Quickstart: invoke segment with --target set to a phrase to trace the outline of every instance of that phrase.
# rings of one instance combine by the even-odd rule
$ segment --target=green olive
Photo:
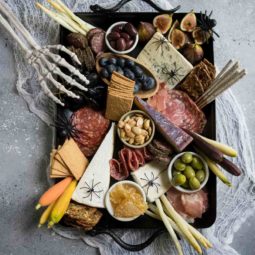
[[[201,184],[205,179],[205,171],[204,170],[200,170],[196,172],[196,177],[200,182]]]
[[[173,176],[180,174],[181,174],[181,172],[177,170],[173,170],[172,175]]]
[[[191,177],[193,178],[189,179],[189,184],[191,189],[194,190],[199,189],[200,188],[200,184],[199,180],[195,177]]]
[[[178,174],[174,176],[173,179],[174,185],[181,185],[185,183],[186,182],[186,178],[185,175],[181,174]]]
[[[188,164],[192,162],[193,157],[191,153],[189,152],[185,152],[182,156],[181,158],[182,162]]]
[[[182,163],[180,159],[178,159],[174,162],[174,166],[177,170],[181,171],[185,171],[184,170],[186,166],[184,163]]]
[[[196,157],[193,157],[192,162],[191,164],[193,168],[197,170],[201,170],[203,167],[203,165],[200,159]]]
[[[186,189],[190,189],[189,183],[187,179],[184,184],[181,185],[182,187]]]
[[[187,165],[185,168],[184,172],[183,172],[185,176],[189,179],[193,177],[195,177],[196,174],[194,170],[191,166]]]

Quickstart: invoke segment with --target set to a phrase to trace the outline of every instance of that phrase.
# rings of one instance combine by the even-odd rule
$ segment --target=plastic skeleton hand
[[[76,64],[81,64],[76,55],[63,46],[61,45],[49,45],[44,47],[40,47],[35,41],[31,35],[28,31],[20,22],[15,15],[14,15],[5,2],[1,1],[0,8],[0,22],[7,31],[11,34],[14,39],[18,44],[24,51],[29,64],[35,68],[38,75],[38,80],[41,87],[44,93],[55,102],[60,105],[64,106],[64,103],[59,100],[53,93],[50,89],[48,85],[49,82],[57,89],[68,96],[74,98],[80,98],[76,94],[68,90],[59,82],[54,78],[54,75],[57,75],[67,82],[69,85],[74,86],[86,92],[88,89],[69,76],[63,73],[60,68],[61,67],[68,69],[72,76],[76,76],[79,80],[83,82],[87,85],[89,82],[85,76],[79,72],[80,71],[70,64],[63,58],[58,55],[50,50],[59,50],[69,55]],[[8,18],[9,22],[1,15],[3,14]],[[21,37],[19,37],[17,32],[20,32]],[[14,28],[11,27],[11,23]]]

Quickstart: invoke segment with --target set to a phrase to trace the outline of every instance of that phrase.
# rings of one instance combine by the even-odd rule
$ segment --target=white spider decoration
[[[44,93],[51,99],[56,103],[64,106],[63,102],[55,96],[48,86],[49,81],[54,87],[68,96],[74,98],[79,98],[79,96],[72,92],[66,89],[61,83],[56,80],[53,76],[56,75],[60,77],[64,80],[70,85],[79,88],[80,90],[87,91],[88,89],[74,79],[67,75],[61,71],[60,67],[66,68],[72,75],[76,76],[79,80],[87,85],[90,83],[85,76],[79,72],[80,71],[70,64],[63,58],[59,55],[50,51],[58,50],[63,52],[69,55],[74,62],[80,65],[81,64],[77,57],[74,53],[70,51],[62,45],[50,45],[42,47],[36,43],[36,42],[28,31],[21,23],[18,19],[12,12],[7,4],[1,1],[0,8],[0,22],[3,26],[10,34],[18,44],[22,48],[25,53],[25,56],[28,61],[28,63],[34,67],[38,75],[38,80],[41,87]],[[17,34],[20,33],[21,37]],[[7,19],[4,18],[5,15]]]

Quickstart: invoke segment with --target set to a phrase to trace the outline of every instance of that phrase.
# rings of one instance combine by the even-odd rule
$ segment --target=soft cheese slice
[[[136,183],[140,185],[143,189],[146,195],[149,202],[153,202],[163,194],[167,192],[171,185],[169,180],[168,177],[167,171],[167,167],[160,164],[157,162],[153,161],[149,163],[138,169],[137,171],[131,172],[131,174]]]
[[[113,156],[114,147],[114,143],[115,125],[113,124],[105,137],[99,148],[91,161],[88,166],[73,194],[72,199],[77,202],[83,204],[93,207],[101,208],[105,207],[104,201],[105,195],[109,188],[110,182],[110,170],[109,161]]]
[[[184,79],[187,74],[194,68],[186,59],[182,54],[178,52],[170,42],[160,33],[156,32],[150,41],[146,45],[140,53],[137,58],[139,62],[143,64],[153,72],[158,79],[166,82],[171,89],[175,87],[180,81]]]

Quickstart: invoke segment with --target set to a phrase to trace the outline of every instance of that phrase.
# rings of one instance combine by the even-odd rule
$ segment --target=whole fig
[[[152,37],[156,31],[154,27],[151,23],[147,22],[140,22],[139,26],[138,27],[139,41],[142,43],[147,43]]]

